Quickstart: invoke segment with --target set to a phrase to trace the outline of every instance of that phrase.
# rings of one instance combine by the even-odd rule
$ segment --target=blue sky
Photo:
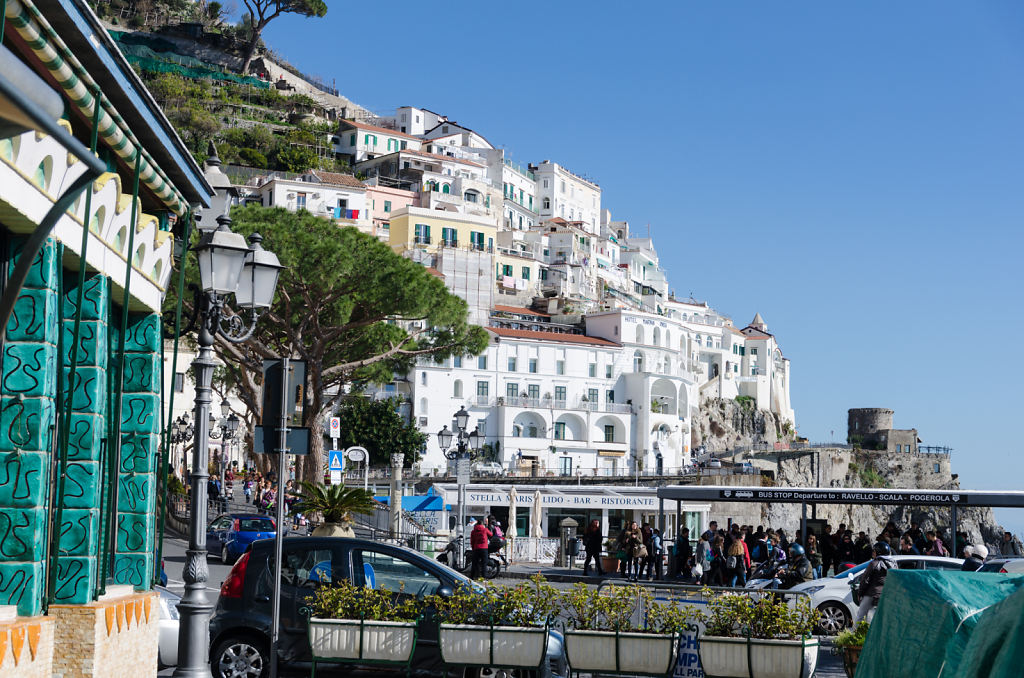
[[[1024,421],[1014,346],[1024,332],[1020,258],[1024,206],[1024,4],[1013,0],[862,2],[778,2],[688,2],[636,5],[595,2],[445,3],[432,11],[421,3],[394,2],[381,6],[330,2],[326,19],[280,18],[266,32],[267,43],[302,69],[335,80],[343,95],[382,114],[404,104],[431,108],[473,128],[523,162],[549,159],[600,181],[604,205],[641,232],[649,226],[676,294],[702,297],[742,326],[760,311],[792,363],[794,403],[800,432],[814,441],[845,437],[846,408],[877,406],[895,409],[897,427],[917,427],[924,442],[955,447],[953,466],[966,489],[1020,489],[1024,456],[1017,424]],[[1024,510],[997,515],[1017,532],[1024,530]]]

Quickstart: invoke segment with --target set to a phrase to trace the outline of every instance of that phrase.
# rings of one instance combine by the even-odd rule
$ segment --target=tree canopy
[[[399,256],[388,245],[352,227],[339,227],[333,222],[303,211],[248,206],[234,208],[232,229],[244,235],[260,232],[265,248],[276,253],[283,266],[274,304],[261,318],[253,336],[240,345],[218,338],[214,350],[225,364],[223,387],[234,388],[245,405],[247,424],[255,424],[261,413],[261,360],[287,356],[307,361],[307,407],[303,414],[303,425],[311,428],[311,453],[297,464],[299,478],[319,479],[323,468],[323,421],[339,396],[368,384],[392,382],[395,373],[405,374],[419,358],[442,360],[450,356],[478,354],[485,349],[489,337],[483,328],[468,324],[466,302],[448,291],[443,282],[419,264]],[[189,256],[185,279],[198,281],[195,259]],[[191,299],[184,299],[185,312],[192,313]],[[174,307],[173,295],[168,295],[167,307]],[[405,437],[400,444],[411,445],[411,437]],[[357,443],[370,448],[364,439]]]
[[[248,12],[249,25],[251,26],[251,36],[241,71],[242,75],[247,74],[254,53],[264,29],[272,20],[283,14],[289,13],[302,15],[308,17],[324,17],[327,12],[327,6],[325,0],[242,0]]]
[[[396,409],[401,404],[397,399],[373,400],[361,397],[347,398],[337,414],[341,421],[341,434],[338,445],[342,449],[357,445],[365,447],[370,457],[371,465],[386,465],[390,463],[390,455],[396,453],[405,454],[404,463],[409,465],[418,460],[427,436],[403,418]]]

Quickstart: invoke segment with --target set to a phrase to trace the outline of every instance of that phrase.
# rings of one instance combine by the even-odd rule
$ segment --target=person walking
[[[858,590],[861,599],[853,620],[854,625],[863,620],[871,621],[866,617],[873,614],[873,610],[877,606],[885,581],[888,570],[896,568],[897,564],[891,556],[891,550],[888,542],[877,542],[873,548],[872,557],[860,578]]]
[[[710,554],[710,562],[708,570],[707,584],[711,586],[725,586],[726,581],[726,558],[724,552],[724,537],[720,535],[716,535],[711,545]]]
[[[692,572],[693,576],[698,579],[701,584],[707,584],[710,576],[711,556],[711,545],[707,539],[705,534],[701,534],[698,540],[696,550],[694,557],[694,568]]]
[[[584,576],[590,576],[590,565],[592,558],[596,566],[597,576],[605,576],[601,561],[602,539],[602,533],[600,521],[593,519],[584,532],[583,542],[586,555],[583,568],[584,572]]]
[[[653,528],[650,540],[648,560],[648,580],[659,580],[663,579],[663,544],[660,530],[657,527]]]
[[[626,563],[625,572],[627,580],[638,581],[640,574],[640,564],[647,555],[647,551],[643,544],[643,534],[634,520],[626,530],[623,541],[626,557]]]
[[[822,555],[818,547],[817,537],[813,534],[809,534],[807,538],[807,543],[805,547],[805,552],[808,559],[810,561],[815,578],[821,578],[822,574]]]
[[[472,562],[471,579],[482,579],[486,571],[486,565],[488,557],[488,548],[490,539],[493,534],[487,527],[483,520],[475,523],[470,534],[470,541],[472,556]]]
[[[743,587],[746,582],[746,571],[744,555],[745,552],[742,540],[738,538],[734,538],[727,548],[726,553],[725,576],[730,587]]]
[[[1002,540],[1000,544],[1000,554],[1004,556],[1022,556],[1021,545],[1013,536],[1010,532],[1004,532]]]
[[[691,579],[692,575],[689,563],[693,554],[693,550],[690,544],[689,529],[684,526],[680,531],[674,546],[674,566],[672,574],[673,577],[683,577],[686,579]]]
[[[942,541],[934,531],[926,531],[926,538],[928,545],[925,555],[933,556],[948,557],[949,553]]]

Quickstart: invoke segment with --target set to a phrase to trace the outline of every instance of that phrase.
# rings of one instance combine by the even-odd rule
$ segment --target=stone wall
[[[50,615],[56,622],[60,648],[53,660],[52,674],[63,678],[153,676],[157,671],[159,619],[159,601],[155,592],[147,592],[83,605],[55,605],[50,607]]]
[[[0,622],[0,674],[6,678],[49,678],[53,675],[54,633],[55,624],[52,619],[41,617],[18,618],[10,622]]]

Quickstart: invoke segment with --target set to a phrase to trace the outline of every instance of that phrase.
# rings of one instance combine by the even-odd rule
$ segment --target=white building
[[[575,174],[555,163],[545,159],[541,164],[530,167],[536,176],[538,194],[540,198],[539,215],[542,220],[557,217],[573,222],[582,222],[584,229],[592,234],[598,234],[600,226],[601,190],[596,183]]]
[[[294,178],[285,178],[277,173],[272,173],[263,178],[253,190],[262,205],[268,207],[278,206],[293,211],[304,209],[315,215],[332,219],[338,224],[355,226],[367,232],[372,232],[372,216],[369,212],[366,196],[367,190],[364,184],[351,175],[314,170]]]
[[[338,132],[333,139],[335,155],[348,160],[353,165],[357,163],[401,150],[420,150],[421,142],[418,137],[391,129],[370,125],[352,120],[341,120],[339,124]]]

